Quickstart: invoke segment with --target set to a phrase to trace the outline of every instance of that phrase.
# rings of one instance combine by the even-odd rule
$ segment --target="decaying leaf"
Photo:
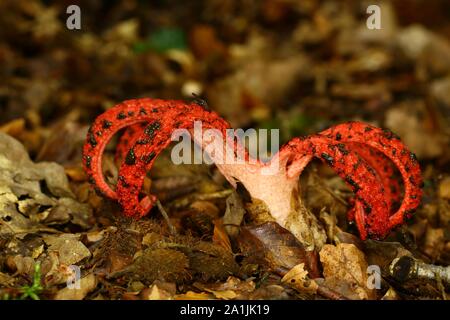
[[[428,123],[432,122],[428,113],[425,103],[421,101],[408,101],[408,103],[403,103],[389,110],[386,114],[386,126],[397,133],[405,143],[418,157],[425,158],[431,158],[440,156],[444,151],[448,142],[447,142],[445,137],[436,128],[430,127]]]
[[[235,292],[232,290],[224,290],[216,291],[207,289],[205,290],[214,294],[214,295],[217,299],[228,300],[235,299],[237,296],[236,292]]]
[[[141,297],[146,300],[169,300],[173,298],[173,294],[161,288],[156,284],[153,284],[148,290],[144,290],[141,294]]]
[[[439,185],[439,196],[444,199],[450,200],[450,177],[447,176],[447,177],[442,180]]]
[[[408,57],[414,60],[418,60],[425,65],[432,73],[445,73],[450,71],[450,64],[446,58],[450,53],[450,45],[447,39],[428,30],[425,27],[415,24],[404,29],[397,34],[397,44]]]
[[[16,136],[23,132],[23,131],[25,127],[25,119],[23,118],[19,118],[14,120],[13,120],[1,126],[0,127],[0,131],[7,134],[11,136]]]
[[[445,244],[445,230],[442,228],[436,228],[428,227],[425,235],[424,248],[424,252],[430,257],[434,259],[438,259],[440,255],[443,251]]]
[[[56,251],[59,257],[59,261],[63,264],[67,265],[71,265],[75,264],[84,259],[91,256],[89,249],[79,240],[79,235],[73,234],[65,234],[58,236],[44,236],[44,240],[49,247],[48,251]]]
[[[368,265],[363,254],[355,245],[342,243],[336,246],[330,245],[325,245],[319,253],[325,279],[325,285],[331,288],[347,297],[354,299],[375,299],[375,292],[368,288],[368,275],[367,271]]]
[[[32,275],[34,271],[35,264],[35,260],[33,258],[29,257],[25,257],[21,255],[15,255],[12,260],[14,265],[14,268],[18,274],[27,275]]]
[[[253,292],[248,295],[248,299],[257,300],[264,300],[271,299],[282,300],[289,299],[290,297],[285,287],[275,284],[269,284],[271,285],[264,286],[257,289]]]
[[[271,53],[275,51],[269,49],[273,44],[259,34],[255,33],[251,35],[247,44],[233,47],[232,54],[234,57],[235,72],[226,77],[221,78],[207,89],[208,96],[211,102],[219,112],[225,115],[234,126],[240,126],[247,123],[251,120],[251,116],[258,118],[257,114],[267,106],[273,106],[277,104],[295,84],[299,77],[308,73],[308,60],[306,56],[296,53],[288,57],[267,57],[261,53]],[[238,106],[230,109],[229,105]],[[247,81],[250,77],[253,81]],[[279,81],[280,77],[285,80]],[[267,115],[269,112],[263,112]]]
[[[383,297],[382,296],[381,300],[398,300],[400,299],[399,296],[395,290],[391,287],[390,287]]]
[[[90,273],[79,280],[78,285],[79,283],[79,288],[75,287],[74,288],[70,287],[66,287],[60,290],[54,297],[55,300],[83,300],[87,294],[96,288],[97,284],[97,279],[94,274]]]
[[[0,228],[0,233],[11,233],[24,235],[46,229],[44,223],[66,223],[70,221],[85,228],[90,225],[86,222],[92,214],[92,210],[88,205],[79,203],[75,200],[63,168],[55,163],[47,162],[33,163],[30,159],[27,152],[19,142],[4,133],[0,133],[0,217],[2,221]],[[53,232],[50,228],[46,230]]]
[[[242,200],[236,192],[233,192],[226,200],[226,209],[225,213],[223,217],[223,221],[224,227],[226,231],[231,238],[235,238],[239,233],[239,228],[243,220],[245,213],[245,209]]]
[[[13,285],[15,281],[14,277],[11,276],[7,274],[0,272],[0,286],[8,287]]]
[[[223,224],[221,220],[222,219],[216,219],[214,222],[214,228],[213,239],[212,237],[213,243],[214,243],[222,247],[228,251],[232,253],[232,249],[229,237],[225,231]]]
[[[100,230],[92,231],[85,234],[86,238],[86,241],[89,243],[94,243],[103,240],[107,233],[112,232],[116,232],[117,230],[117,228],[113,226],[108,227],[108,228]]]
[[[180,294],[175,296],[175,299],[178,300],[209,300],[214,299],[214,296],[210,293],[203,292],[201,293],[197,293],[192,291],[188,291],[184,294]]]
[[[75,122],[79,116],[79,111],[75,110],[68,114],[53,125],[36,158],[37,161],[53,161],[64,165],[74,160],[72,158],[80,152],[80,147],[84,141],[87,133],[87,127]],[[64,145],[64,149],[60,147]]]
[[[255,290],[256,286],[253,280],[249,279],[243,281],[236,277],[230,276],[224,283],[204,284],[197,282],[193,284],[198,289],[212,293],[218,299],[228,300],[231,299],[247,299],[249,295]]]
[[[300,292],[311,294],[315,294],[317,292],[318,284],[313,280],[309,278],[308,273],[305,269],[305,264],[301,263],[292,268],[289,272],[285,274],[281,281],[286,284],[294,288]]]
[[[305,264],[305,268],[310,274],[312,278],[319,277],[317,254],[311,251],[306,251],[301,243],[287,230],[283,228],[278,224],[274,222],[268,222],[261,225],[250,227],[243,227],[239,239],[239,244],[242,251],[250,262],[267,265],[271,269],[284,273],[291,269],[295,266],[303,262]]]
[[[49,251],[47,255],[41,263],[42,267],[42,274],[44,274],[44,282],[48,287],[53,285],[66,283],[69,278],[73,277],[73,271],[69,265],[64,264],[60,263],[58,251]]]
[[[397,242],[379,241],[372,240],[368,240],[364,242],[364,246],[358,246],[357,244],[358,249],[362,250],[364,249],[365,256],[367,261],[369,265],[374,265],[379,266],[382,272],[388,273],[389,269],[389,266],[394,259],[403,256],[413,256],[412,252],[406,249],[401,243]]]

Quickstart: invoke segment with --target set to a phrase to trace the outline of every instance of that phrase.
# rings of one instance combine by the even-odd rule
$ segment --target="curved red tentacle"
[[[113,199],[117,199],[128,216],[143,216],[152,208],[156,197],[149,195],[140,200],[139,196],[146,172],[150,170],[157,155],[172,142],[172,134],[175,129],[184,128],[191,132],[196,121],[200,121],[204,129],[215,129],[220,133],[224,144],[215,151],[208,150],[219,169],[234,186],[239,178],[255,179],[255,175],[261,174],[261,170],[270,167],[272,163],[264,164],[256,160],[250,165],[248,152],[235,137],[227,135],[228,123],[216,114],[195,103],[149,99],[126,100],[98,117],[90,129],[83,151],[83,163],[90,180],[100,192]],[[303,139],[295,138],[282,147],[276,158],[287,164],[289,168],[281,168],[275,173],[286,175],[286,179],[298,178],[305,165],[314,157],[320,158],[333,168],[349,185],[355,194],[355,206],[352,210],[361,238],[371,237],[382,238],[394,227],[402,222],[420,203],[421,193],[420,187],[422,183],[419,166],[415,157],[393,133],[359,122],[351,122],[335,126],[315,135]],[[128,126],[117,147],[116,158],[124,160],[120,168],[117,190],[113,191],[105,181],[101,169],[101,159],[106,144],[115,133]],[[223,153],[231,151],[234,158],[241,150],[244,156],[243,163],[230,166],[217,162],[216,153]],[[404,196],[400,208],[391,215],[392,204],[400,198],[399,185],[394,176],[394,163],[404,180]],[[194,140],[205,149],[209,149],[206,143],[194,136]]]
[[[391,213],[396,204],[399,204],[401,199],[401,187],[395,173],[395,167],[392,161],[391,161],[380,152],[361,143],[347,143],[350,149],[354,150],[362,158],[374,169],[380,181],[384,187],[384,193],[390,208]]]
[[[132,147],[142,134],[147,123],[143,122],[143,123],[134,124],[126,128],[124,132],[120,138],[117,144],[115,152],[115,162],[121,164],[125,158],[126,155],[130,149]]]
[[[122,206],[125,215],[142,217],[147,214],[154,204],[154,200],[146,198],[139,200],[139,195],[145,175],[151,168],[156,158],[172,141],[172,133],[177,129],[183,129],[192,130],[196,121],[201,121],[204,129],[214,129],[219,130],[222,136],[226,136],[226,130],[230,125],[216,114],[206,110],[202,107],[198,105],[178,102],[186,108],[180,110],[176,115],[162,119],[156,120],[148,124],[143,133],[134,145],[128,152],[124,162],[119,171],[119,178],[117,186],[117,192],[119,195],[119,202]],[[234,138],[230,143],[234,144]]]
[[[380,152],[394,163],[402,176],[404,187],[404,193],[403,200],[399,209],[389,217],[387,224],[389,229],[403,223],[405,217],[409,217],[415,210],[419,206],[422,194],[421,188],[423,185],[420,167],[416,157],[400,140],[400,138],[391,131],[386,129],[382,129],[360,122],[350,122],[329,128],[326,132],[327,136],[330,135],[336,137],[336,135],[340,136],[340,140],[345,142],[347,141],[360,143],[367,146],[375,149]]]
[[[280,150],[280,154],[291,155],[291,167],[298,161],[302,161],[302,155],[311,155],[320,159],[328,165],[347,183],[354,193],[357,204],[355,208],[360,214],[355,217],[357,225],[361,238],[364,239],[368,236],[375,238],[380,238],[386,236],[386,229],[382,222],[387,220],[389,216],[389,206],[384,195],[384,187],[376,173],[373,169],[359,154],[340,142],[317,134],[301,139],[296,137],[290,141]],[[301,173],[297,171],[294,173],[298,175]]]
[[[395,173],[395,167],[391,161],[380,152],[372,148],[369,148],[365,145],[358,143],[348,143],[349,147],[353,150],[357,152],[359,156],[363,158],[375,172],[379,181],[384,186],[384,195],[389,208],[388,210],[390,214],[393,214],[400,204],[401,199],[400,186],[399,182]],[[351,201],[354,205],[348,212],[348,221],[355,221],[355,216],[358,211],[358,207],[352,198]],[[363,212],[359,211],[359,215]]]
[[[399,204],[401,199],[401,191],[399,182],[395,174],[395,167],[392,161],[381,152],[371,147],[364,143],[358,142],[352,142],[352,136],[343,136],[340,132],[343,127],[347,127],[348,123],[346,124],[341,124],[328,129],[319,133],[337,141],[343,141],[352,150],[358,153],[358,155],[366,161],[375,171],[380,181],[384,187],[384,193],[392,214],[392,208]],[[332,130],[335,134],[333,135]]]
[[[105,148],[112,136],[122,129],[138,123],[146,123],[161,117],[161,112],[169,112],[175,108],[174,104],[170,101],[154,99],[140,99],[125,101],[108,110],[96,118],[96,119],[89,129],[86,141],[83,148],[83,167],[88,176],[89,182],[94,185],[98,192],[112,199],[117,199],[117,193],[111,189],[105,180],[102,171],[102,156]],[[158,114],[154,112],[158,106]]]

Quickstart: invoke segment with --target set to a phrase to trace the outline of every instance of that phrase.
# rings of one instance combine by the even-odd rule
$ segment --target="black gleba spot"
[[[91,131],[89,134],[89,144],[93,147],[95,147],[97,144],[97,140],[96,142],[95,136]]]
[[[345,179],[347,183],[351,185],[354,189],[355,194],[359,189],[360,191],[360,187],[350,176],[346,176],[346,178]]]
[[[126,156],[125,161],[126,164],[129,165],[134,165],[136,160],[135,154],[133,149],[130,149]]]
[[[333,166],[334,164],[334,158],[330,155],[326,153],[322,153],[321,156],[330,166]]]
[[[160,127],[160,123],[157,121],[154,122],[150,124],[144,129],[144,133],[149,136],[152,137],[153,137],[155,133]]]
[[[142,161],[146,164],[148,164],[155,156],[155,152],[151,152],[151,153],[143,157],[142,156]]]
[[[410,153],[410,159],[411,159],[413,163],[417,162],[417,158],[415,154],[411,152]]]
[[[85,161],[86,167],[90,169],[91,167],[91,165],[92,157],[87,155],[86,157],[85,155]]]
[[[106,129],[110,128],[112,126],[112,122],[107,120],[103,120],[102,125],[103,128]]]
[[[345,144],[341,143],[340,143],[338,144],[337,145],[337,146],[340,152],[344,155],[348,155],[349,153],[349,152],[346,148]]]

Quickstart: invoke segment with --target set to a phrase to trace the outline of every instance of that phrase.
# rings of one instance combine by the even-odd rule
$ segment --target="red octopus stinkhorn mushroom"
[[[291,139],[267,164],[251,158],[237,137],[227,135],[228,123],[214,112],[207,109],[200,103],[146,98],[125,101],[106,111],[97,118],[89,130],[83,152],[83,164],[91,182],[101,194],[120,203],[126,216],[141,217],[147,214],[155,202],[155,196],[151,195],[139,198],[145,175],[151,168],[158,154],[171,143],[171,135],[175,129],[183,128],[193,132],[195,121],[201,121],[203,129],[214,129],[221,134],[222,140],[215,138],[208,140],[193,136],[194,141],[208,152],[213,161],[223,156],[243,154],[243,162],[225,162],[215,161],[219,170],[235,188],[240,181],[253,198],[263,201],[274,219],[289,230],[308,246],[321,246],[324,241],[324,234],[314,217],[302,205],[298,195],[298,179],[306,165],[315,157],[324,161],[350,186],[355,195],[354,206],[349,212],[349,219],[354,220],[362,239],[370,238],[381,239],[413,213],[420,203],[422,180],[418,161],[394,133],[360,122],[349,122],[337,125],[312,136]],[[116,150],[116,158],[124,160],[120,167],[116,191],[105,182],[102,172],[102,156],[106,145],[113,135],[126,127]],[[404,187],[403,198],[400,206],[397,210],[394,205],[401,201],[401,188],[394,174],[396,168],[401,173]]]

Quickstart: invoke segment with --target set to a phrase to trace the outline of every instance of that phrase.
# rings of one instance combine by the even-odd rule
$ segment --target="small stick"
[[[403,282],[409,279],[426,279],[439,281],[440,280],[445,283],[450,284],[450,266],[444,267],[431,264],[427,264],[408,256],[402,256],[402,257],[394,259],[391,263],[389,270],[391,275],[398,281]]]
[[[210,193],[197,194],[188,196],[178,200],[175,200],[171,205],[172,208],[180,208],[188,206],[190,204],[195,201],[206,201],[211,200],[222,199],[228,197],[235,190],[231,189],[227,189],[221,191]]]
[[[197,200],[211,200],[225,198],[229,196],[234,190],[232,189],[227,189],[220,191],[211,193],[201,194],[194,195],[193,198]]]
[[[168,215],[164,208],[158,199],[157,198],[156,203],[158,208],[162,215],[166,221],[169,228],[169,230],[172,235],[176,235],[177,233],[175,228],[172,224]]]

